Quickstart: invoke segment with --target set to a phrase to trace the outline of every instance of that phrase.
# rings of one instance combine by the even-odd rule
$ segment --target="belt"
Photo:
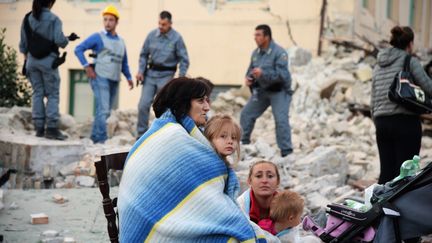
[[[177,69],[177,66],[169,67],[161,65],[155,64],[149,64],[149,69],[151,69],[157,71],[174,71],[174,73]]]

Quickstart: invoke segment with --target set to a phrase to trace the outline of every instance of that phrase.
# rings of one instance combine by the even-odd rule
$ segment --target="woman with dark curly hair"
[[[215,151],[197,126],[203,126],[206,122],[209,109],[209,98],[211,87],[204,80],[181,77],[172,80],[165,85],[157,95],[153,107],[156,117],[148,131],[141,136],[129,153],[119,190],[118,204],[119,212],[120,238],[121,242],[229,242],[266,242],[256,236],[264,237],[262,231],[256,234],[248,219],[236,204],[235,200],[239,189],[239,183],[234,172]]]

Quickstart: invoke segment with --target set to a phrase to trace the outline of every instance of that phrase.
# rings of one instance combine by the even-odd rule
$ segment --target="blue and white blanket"
[[[196,126],[191,118],[186,116],[179,124],[169,110],[159,118],[154,121],[150,129],[135,144],[129,154],[120,185],[118,201],[120,232],[120,242],[136,242],[266,242],[263,235],[256,237],[254,230],[247,218],[236,204],[235,200],[239,187],[238,181],[232,169],[228,168],[213,150],[208,142]]]

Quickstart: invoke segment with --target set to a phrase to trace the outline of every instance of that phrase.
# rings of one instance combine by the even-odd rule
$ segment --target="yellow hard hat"
[[[114,16],[118,19],[120,18],[120,16],[118,11],[113,5],[109,5],[103,10],[102,15],[103,17],[106,14],[110,14]]]

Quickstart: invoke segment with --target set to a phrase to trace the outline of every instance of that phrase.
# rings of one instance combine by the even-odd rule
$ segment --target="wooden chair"
[[[101,161],[95,162],[96,172],[99,188],[103,198],[102,203],[105,216],[108,222],[107,225],[108,232],[111,243],[119,243],[118,232],[118,227],[116,221],[117,214],[114,209],[117,207],[117,198],[111,199],[109,193],[110,187],[108,181],[108,173],[110,169],[117,170],[123,170],[128,153],[129,152],[121,152],[123,153],[118,153],[101,156]]]

